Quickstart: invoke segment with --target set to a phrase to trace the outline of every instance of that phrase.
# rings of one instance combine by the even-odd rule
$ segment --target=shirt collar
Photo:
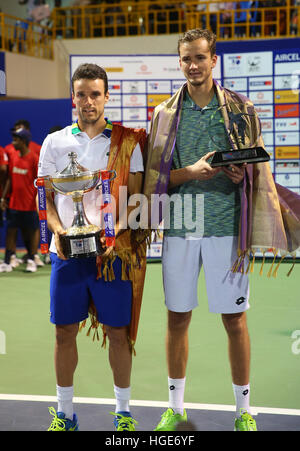
[[[185,91],[182,108],[185,109],[189,109],[197,111],[201,111],[207,109],[215,109],[218,105],[218,103],[216,93],[214,93],[213,97],[209,103],[208,105],[207,105],[203,108],[199,107],[192,99],[189,94],[187,88]]]
[[[113,125],[107,118],[105,118],[106,122],[106,126],[104,130],[104,131],[100,134],[105,136],[108,138],[112,137],[111,136]],[[71,129],[72,135],[76,135],[83,132],[79,129],[78,120],[72,124]]]

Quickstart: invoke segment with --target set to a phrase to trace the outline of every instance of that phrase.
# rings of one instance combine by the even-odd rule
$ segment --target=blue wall
[[[41,144],[47,135],[50,128],[57,125],[64,127],[71,124],[72,120],[71,111],[72,104],[70,99],[52,99],[48,100],[24,100],[0,101],[0,121],[1,125],[0,134],[0,145],[4,147],[11,142],[11,137],[10,130],[18,119],[25,119],[29,121],[31,125],[31,130],[34,142]]]

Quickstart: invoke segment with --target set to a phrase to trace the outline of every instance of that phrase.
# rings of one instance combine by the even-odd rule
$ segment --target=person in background
[[[4,263],[0,264],[0,272],[9,272],[13,269],[10,263],[11,257],[15,252],[15,242],[18,229],[21,229],[22,237],[28,254],[26,269],[27,272],[36,272],[37,266],[34,260],[34,256],[36,248],[35,241],[36,230],[39,228],[39,220],[36,208],[35,200],[37,191],[34,186],[34,182],[37,176],[38,156],[28,148],[31,137],[30,132],[23,128],[13,130],[12,134],[13,138],[13,145],[16,151],[12,155],[9,161],[8,168],[8,176],[4,187],[0,205],[1,209],[4,210],[8,207],[7,216],[7,227],[6,246]],[[10,192],[9,205],[6,202],[6,196]]]
[[[3,147],[0,146],[0,199],[4,196],[2,195],[3,189],[3,187],[6,180],[7,174],[8,159]],[[3,212],[0,208],[0,227],[4,226],[3,225]]]
[[[42,267],[44,264],[39,255],[38,252],[40,237],[40,231],[38,227],[35,232],[34,239],[34,246],[35,250],[34,255],[34,261],[38,267]],[[19,266],[19,264],[27,262],[28,255],[26,254],[20,259],[16,257],[17,234],[15,234],[15,241],[14,252],[11,256],[10,263],[13,269]],[[26,130],[31,134],[31,127],[30,122],[26,119],[18,119],[11,130],[12,132],[16,129],[24,128]],[[9,162],[17,150],[15,148],[13,142],[7,145],[6,145],[4,149],[7,155]],[[28,146],[30,151],[34,152],[38,157],[42,146],[31,139]],[[10,241],[12,247],[13,241],[13,237],[11,236]],[[10,193],[8,191],[7,196],[9,197]],[[6,202],[9,204],[9,201]],[[9,209],[8,212],[9,215]]]
[[[31,135],[31,126],[29,121],[25,119],[20,119],[15,122],[13,127],[11,131],[22,128],[26,129]],[[32,140],[29,143],[29,149],[36,153],[39,156],[41,145]],[[11,144],[6,145],[4,149],[7,154],[7,155],[10,160],[10,155],[16,150],[12,142]]]

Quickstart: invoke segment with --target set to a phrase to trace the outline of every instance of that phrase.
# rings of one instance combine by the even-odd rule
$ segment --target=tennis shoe
[[[34,261],[37,267],[42,267],[44,266],[44,262],[43,262],[38,254],[35,254],[34,257]]]
[[[169,408],[161,415],[161,420],[157,426],[154,430],[155,431],[175,431],[178,424],[178,423],[183,422],[187,422],[187,415],[185,410],[184,409],[183,415],[177,414],[174,413],[173,409]]]
[[[0,264],[0,273],[5,272],[10,272],[14,269],[13,268],[11,265],[4,262]]]
[[[13,269],[19,266],[22,261],[23,260],[18,259],[16,255],[14,253],[12,256],[11,254],[10,261],[10,265],[11,265]]]
[[[78,431],[79,427],[77,418],[76,414],[73,415],[73,419],[71,420],[67,418],[65,418],[65,414],[62,412],[56,412],[54,408],[53,407],[49,407],[49,412],[53,417],[53,419],[49,428],[48,427],[48,431]]]
[[[131,416],[130,412],[125,411],[122,411],[118,412],[110,412],[111,414],[115,416],[114,423],[114,425],[116,429],[116,431],[135,431],[135,426],[139,423]]]
[[[37,271],[37,266],[35,262],[33,260],[29,259],[28,258],[26,268],[26,272],[32,272],[32,273]]]
[[[257,431],[257,429],[256,422],[248,412],[243,412],[242,408],[240,411],[240,418],[236,418],[235,420],[234,431]]]

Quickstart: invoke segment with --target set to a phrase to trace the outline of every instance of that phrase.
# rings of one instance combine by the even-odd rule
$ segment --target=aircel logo
[[[276,55],[275,60],[275,62],[291,62],[300,61],[300,57],[299,53],[283,53],[285,54],[280,54]]]

